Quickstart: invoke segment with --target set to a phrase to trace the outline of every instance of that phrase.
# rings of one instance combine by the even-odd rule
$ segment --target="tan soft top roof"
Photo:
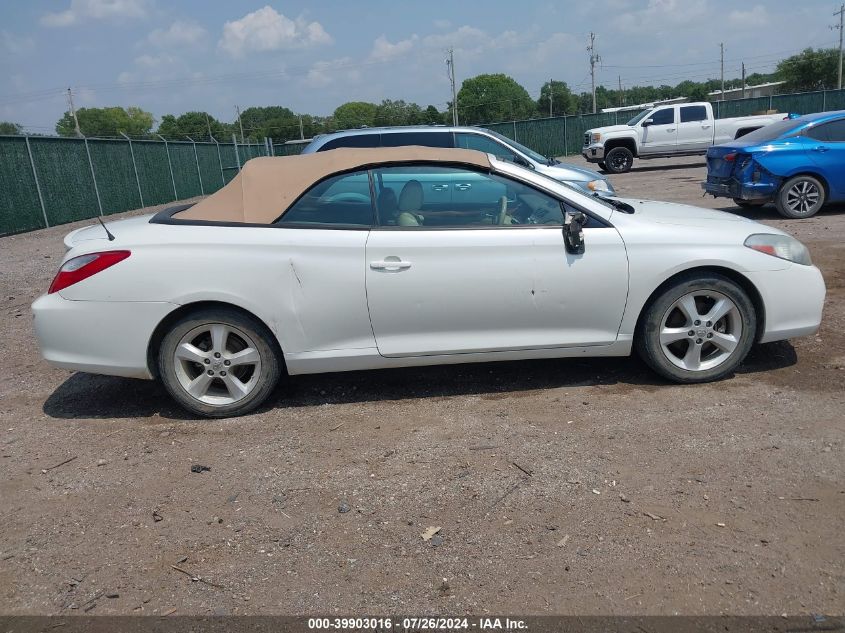
[[[491,164],[487,154],[475,150],[434,148],[417,146],[383,148],[344,148],[304,155],[281,157],[260,157],[249,160],[230,183],[190,208],[172,215],[174,219],[270,224],[300,196],[318,181],[336,173],[385,164],[397,164],[418,161],[466,164],[490,170]]]

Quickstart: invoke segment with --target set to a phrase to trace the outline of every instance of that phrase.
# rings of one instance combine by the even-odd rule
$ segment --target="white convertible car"
[[[537,173],[471,150],[399,147],[374,149],[341,149],[304,156],[252,159],[230,184],[197,204],[72,232],[65,241],[68,252],[48,292],[34,303],[35,328],[44,357],[54,366],[95,373],[161,380],[173,398],[190,411],[212,417],[240,415],[256,407],[270,395],[282,375],[511,359],[629,355],[634,346],[651,368],[667,379],[688,383],[715,380],[735,370],[753,344],[812,334],[819,326],[826,289],[803,244],[779,230],[729,214],[675,204],[588,196]]]

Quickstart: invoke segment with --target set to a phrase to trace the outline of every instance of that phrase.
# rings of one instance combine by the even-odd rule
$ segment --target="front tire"
[[[731,373],[746,357],[756,337],[756,314],[753,304],[743,289],[730,279],[716,274],[691,274],[680,278],[663,292],[645,309],[635,341],[636,349],[645,362],[659,375],[677,383],[699,383],[717,380]]]
[[[172,325],[161,341],[158,358],[159,373],[166,389],[178,404],[192,413],[206,417],[219,418],[244,415],[264,402],[277,386],[281,372],[278,347],[272,334],[261,322],[254,318],[231,308],[208,308],[187,315]]]
[[[626,147],[615,147],[609,151],[605,157],[605,170],[615,174],[625,173],[629,171],[633,164],[633,160],[634,156],[630,149]]]
[[[597,164],[600,169],[604,171],[607,171],[607,166],[605,162],[606,161],[598,161]]]
[[[826,193],[824,186],[818,179],[805,175],[800,175],[787,180],[780,189],[776,198],[777,211],[786,218],[797,219],[807,218],[816,214],[825,203]]]

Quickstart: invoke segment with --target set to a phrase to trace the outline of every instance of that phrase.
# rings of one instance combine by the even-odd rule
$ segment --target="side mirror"
[[[642,127],[647,127],[653,125],[653,119],[650,118],[645,120],[642,123]]]
[[[585,245],[584,240],[583,227],[587,220],[587,216],[583,212],[577,211],[566,211],[564,218],[563,235],[566,249],[568,253],[579,255],[585,253]]]

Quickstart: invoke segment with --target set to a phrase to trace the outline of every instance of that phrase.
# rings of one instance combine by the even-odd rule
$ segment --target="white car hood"
[[[736,229],[738,223],[750,224],[759,224],[743,216],[726,212],[702,208],[684,204],[636,199],[628,199],[616,198],[630,205],[635,209],[635,213],[629,217],[638,218],[655,223],[681,226],[715,228],[721,222]],[[780,230],[765,225],[765,232],[781,234]]]
[[[598,131],[602,134],[605,134],[619,132],[624,132],[629,133],[633,132],[633,127],[626,125],[614,125],[610,126],[605,126],[587,131],[592,132]]]

